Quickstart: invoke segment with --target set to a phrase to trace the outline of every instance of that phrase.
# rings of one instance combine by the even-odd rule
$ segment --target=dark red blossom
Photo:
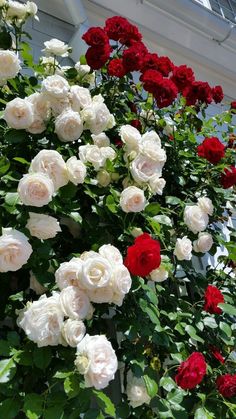
[[[99,27],[91,27],[82,37],[82,38],[89,46],[96,47],[102,47],[107,44],[109,43],[109,39],[107,35],[103,29]]]
[[[143,233],[142,235],[138,236],[135,240],[133,245],[128,247],[127,251],[127,255],[124,262],[125,266],[127,267],[131,274],[139,276],[144,277],[150,274],[150,272],[159,267],[161,262],[160,247],[160,243],[157,241],[152,239],[148,233]]]
[[[188,87],[194,82],[195,78],[193,70],[185,65],[180,65],[182,66],[174,67],[173,72],[171,79],[175,84],[180,92],[181,92]]]
[[[162,57],[158,57],[158,70],[163,76],[167,77],[171,72],[174,68],[174,64],[173,63],[169,58],[165,56],[160,56]]]
[[[147,48],[145,46],[142,42],[137,42],[123,52],[123,61],[124,65],[128,72],[129,71],[137,71],[141,69],[143,59],[147,52]]]
[[[143,83],[143,86],[146,91],[153,94],[155,93],[156,89],[159,84],[163,79],[163,76],[158,71],[151,69],[150,69],[145,72],[145,73],[141,75],[140,79]]]
[[[201,145],[200,144],[197,148],[198,156],[202,157],[208,160],[211,164],[216,164],[224,157],[225,153],[225,147],[217,137],[207,137],[209,138],[205,138]]]
[[[137,27],[129,22],[126,32],[123,36],[120,37],[119,42],[127,46],[131,46],[133,42],[140,42],[142,39],[142,35],[139,31]]]
[[[178,93],[178,90],[176,86],[171,80],[164,78],[159,82],[159,84],[154,92],[154,96],[158,107],[161,108],[171,105],[176,98]]]
[[[112,59],[109,63],[107,69],[108,73],[110,76],[114,76],[120,78],[122,78],[127,72],[125,66],[124,68],[123,60],[119,58],[115,58],[117,59]]]
[[[207,312],[211,313],[212,314],[221,314],[222,312],[221,308],[218,307],[219,302],[220,303],[224,303],[224,297],[220,290],[216,287],[212,285],[210,285],[206,288],[204,296],[205,301],[203,309]]]
[[[236,110],[236,101],[232,101],[231,104],[231,110]]]
[[[104,30],[109,38],[110,39],[117,41],[122,37],[124,37],[128,30],[129,25],[130,25],[127,19],[123,17],[119,16],[114,16],[110,18],[109,18],[105,21],[105,25]]]
[[[232,187],[232,186],[236,185],[236,167],[232,166],[228,167],[230,168],[226,168],[225,167],[224,172],[221,176],[221,184],[225,190],[226,189]]]
[[[236,396],[236,374],[232,375],[230,374],[226,374],[221,376],[220,376],[217,378],[216,385],[219,392],[223,397],[228,398]]]
[[[221,354],[219,350],[215,346],[211,345],[210,344],[209,350],[210,348],[210,351],[214,358],[220,362],[222,364],[226,363],[224,358]]]
[[[158,55],[155,53],[148,53],[144,56],[143,60],[141,70],[143,73],[149,69],[158,70]]]
[[[223,101],[224,95],[222,87],[219,85],[212,88],[212,96],[215,103],[219,103]]]
[[[134,127],[140,131],[142,130],[142,126],[141,122],[137,119],[135,119],[131,121],[130,124]]]
[[[183,90],[183,96],[186,97],[186,104],[190,106],[191,105],[195,105],[199,103],[203,103],[210,104],[212,101],[212,92],[211,88],[207,82],[197,81],[195,81],[190,85]]]
[[[176,376],[175,375],[175,380],[178,386],[179,386],[183,389],[192,389],[196,387],[203,379],[206,373],[206,368],[207,366],[203,354],[199,352],[194,352],[183,362],[182,362],[178,368],[178,372]]]
[[[100,69],[108,60],[110,56],[111,51],[111,47],[108,45],[103,46],[105,47],[89,47],[85,55],[87,63],[90,67],[94,70]]]

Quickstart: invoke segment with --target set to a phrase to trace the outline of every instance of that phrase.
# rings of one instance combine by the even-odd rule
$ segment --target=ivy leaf
[[[16,372],[16,367],[14,362],[12,358],[8,358],[10,359],[5,359],[0,361],[0,383],[5,383],[11,380],[14,376]]]
[[[40,417],[43,412],[43,404],[44,400],[43,396],[33,393],[32,393],[25,395],[25,399],[23,409],[24,413],[25,413],[27,418],[32,419],[36,419],[40,418]]]
[[[155,396],[156,396],[158,390],[158,386],[155,380],[148,375],[145,374],[143,377],[143,378],[145,382],[146,387],[148,395],[152,398]]]
[[[97,402],[99,406],[105,413],[113,418],[116,418],[116,410],[114,405],[110,399],[106,394],[101,391],[95,390],[93,390],[93,394],[95,395]]]

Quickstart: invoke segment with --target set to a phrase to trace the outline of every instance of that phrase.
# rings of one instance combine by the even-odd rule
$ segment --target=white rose
[[[142,142],[143,146],[145,146],[145,142],[151,141],[156,143],[155,144],[161,148],[161,140],[158,134],[153,130],[151,130],[142,135]]]
[[[135,408],[144,404],[149,404],[151,400],[150,396],[148,395],[145,383],[142,377],[138,378],[138,377],[133,376],[133,374],[129,371],[127,378],[127,396],[129,400],[130,405],[134,408]]]
[[[212,202],[209,198],[205,197],[201,197],[199,198],[198,199],[198,205],[201,209],[202,211],[211,216],[212,216],[214,209]]]
[[[130,125],[123,125],[120,129],[120,135],[122,140],[125,144],[128,151],[134,150],[135,151],[139,151],[139,146],[142,138],[140,132],[134,127]]]
[[[15,77],[21,69],[19,57],[15,54],[15,52],[8,50],[0,50],[0,79],[5,80],[7,80]]]
[[[211,248],[213,244],[213,239],[211,234],[206,232],[204,233],[199,233],[198,238],[198,240],[194,241],[193,244],[193,248],[195,252],[199,252],[204,253],[208,252]]]
[[[110,305],[113,301],[113,289],[111,284],[108,284],[108,286],[90,290],[87,290],[87,293],[89,297],[90,301],[91,301],[98,304],[105,303],[110,303]]]
[[[104,187],[108,186],[111,181],[111,177],[109,173],[105,170],[100,170],[97,174],[96,179],[98,182],[100,186]]]
[[[142,233],[143,235],[143,231],[142,229],[138,227],[134,227],[130,232],[133,237],[135,238],[141,235]]]
[[[119,250],[114,246],[110,244],[106,244],[102,246],[101,246],[98,251],[101,256],[105,258],[112,264],[123,264],[123,259],[121,254]]]
[[[86,65],[83,65],[79,62],[77,62],[74,67],[77,71],[79,75],[79,76],[83,76],[89,73],[91,69],[90,66]]]
[[[27,11],[27,9],[25,4],[22,4],[17,1],[9,0],[8,2],[7,15],[7,19],[14,18],[20,19],[24,19],[26,15]]]
[[[120,264],[121,265],[115,265],[113,275],[113,283],[112,281],[114,291],[115,293],[119,293],[124,295],[128,293],[131,287],[132,283],[131,277],[129,272],[128,270],[124,265]]]
[[[132,161],[130,168],[131,173],[134,180],[139,184],[145,183],[151,180],[152,176],[154,175],[161,176],[163,164],[140,154]]]
[[[26,264],[33,250],[31,246],[28,241],[28,238],[22,233],[17,230],[10,228],[2,228],[2,236],[0,236],[0,272],[16,271],[20,269],[24,264]]]
[[[71,106],[74,111],[78,112],[85,107],[90,105],[92,104],[92,100],[91,95],[89,89],[77,85],[71,86],[70,91],[70,96],[69,94]]]
[[[27,222],[26,226],[30,232],[31,236],[33,236],[43,240],[49,239],[55,237],[61,230],[58,220],[54,217],[43,214],[35,213],[30,212],[29,215],[30,217]]]
[[[33,122],[34,118],[33,108],[32,104],[27,101],[28,100],[17,98],[16,98],[11,101],[7,103],[4,113],[4,118],[7,123],[9,127],[17,129],[28,129]]]
[[[44,149],[39,152],[34,158],[31,163],[29,170],[30,173],[35,172],[38,174],[41,173],[49,176],[53,182],[55,189],[56,190],[63,186],[65,186],[69,181],[66,163],[64,161],[61,155],[57,151],[53,150],[48,150]]]
[[[46,126],[43,119],[40,117],[36,115],[34,115],[34,119],[32,124],[27,128],[27,132],[30,132],[32,134],[39,134],[45,131],[46,130]]]
[[[140,189],[134,186],[129,186],[122,191],[120,198],[120,205],[123,211],[127,213],[132,212],[140,212],[144,210],[146,203],[146,201],[145,196],[143,190]]]
[[[85,124],[85,128],[90,130],[92,134],[98,135],[99,134],[107,129],[113,128],[111,127],[114,126],[114,122],[108,108],[107,107],[104,103],[97,101],[98,102],[94,101],[90,106],[83,107],[85,108],[81,111],[81,116]]]
[[[174,255],[176,256],[178,260],[191,260],[192,256],[192,244],[190,240],[185,236],[181,239],[179,238],[177,239],[174,251]]]
[[[90,250],[91,251],[86,251],[81,254],[80,259],[84,261],[89,259],[92,258],[97,258],[98,254],[97,252]]]
[[[84,163],[88,162],[92,164],[94,166],[95,170],[99,170],[99,168],[103,166],[105,161],[104,162],[104,157],[102,154],[101,150],[102,149],[95,145],[86,144],[88,145],[83,145],[79,147],[79,156],[80,160]]]
[[[32,16],[36,16],[37,12],[38,12],[38,8],[36,4],[37,3],[35,3],[31,1],[27,1],[26,5],[27,13]]]
[[[44,43],[45,48],[41,51],[45,52],[45,54],[49,56],[51,55],[55,55],[63,57],[67,57],[69,55],[69,51],[70,47],[62,41],[54,38],[50,40],[45,42]]]
[[[61,290],[60,297],[60,301],[62,310],[65,315],[72,319],[77,320],[82,320],[86,318],[88,319],[92,317],[93,309],[88,297],[84,292],[77,287],[73,286],[69,286]]]
[[[82,261],[78,258],[73,258],[68,262],[63,262],[56,271],[55,274],[55,278],[57,285],[59,288],[61,290],[69,286],[76,286],[82,288],[80,287],[80,283],[82,272]]]
[[[109,147],[101,147],[100,150],[104,160],[103,162],[103,166],[108,158],[110,160],[112,161],[116,158],[116,154],[115,150],[111,147],[107,146]]]
[[[166,153],[164,149],[162,149],[156,141],[155,139],[146,139],[144,142],[143,140],[141,144],[142,148],[142,154],[147,157],[155,161],[160,163],[161,167],[163,167],[166,161]]]
[[[110,141],[106,134],[103,132],[97,135],[92,134],[91,136],[93,140],[94,144],[100,148],[101,147],[109,147],[110,145]]]
[[[165,179],[158,176],[159,175],[155,175],[153,176],[152,176],[149,182],[149,185],[153,194],[155,194],[162,195],[164,187],[165,187],[166,183]]]
[[[44,121],[49,119],[50,117],[50,109],[49,102],[47,97],[44,93],[40,93],[36,92],[37,93],[32,94],[25,99],[30,102],[33,106],[34,116],[35,118],[35,115],[39,116]]]
[[[197,233],[201,231],[205,230],[208,224],[209,220],[207,213],[202,210],[198,205],[195,205],[191,206],[186,206],[184,212],[184,221],[187,226],[193,233]]]
[[[84,183],[87,171],[86,167],[83,162],[79,160],[74,156],[72,156],[72,157],[68,159],[66,163],[68,174],[69,180],[75,185],[81,184]]]
[[[154,270],[150,273],[150,277],[152,281],[157,282],[161,282],[165,281],[168,277],[168,271],[166,270],[164,265],[160,265],[160,267]]]
[[[0,0],[0,7],[3,7],[6,3],[7,0]]]
[[[85,335],[84,339],[78,344],[76,357],[75,364],[79,371],[81,373],[85,375],[85,387],[94,387],[98,390],[102,389],[108,386],[109,382],[114,379],[115,372],[116,372],[118,367],[118,363],[116,355],[113,349],[111,344],[104,335],[96,335],[92,336],[88,335]]]
[[[59,139],[64,142],[78,140],[83,131],[83,123],[78,112],[74,112],[74,111],[69,109],[67,110],[66,110],[57,117],[55,121],[55,131]]]
[[[47,289],[40,283],[39,282],[36,278],[36,277],[32,271],[30,271],[30,289],[32,289],[37,295],[41,295],[47,291]]]
[[[18,187],[18,192],[20,199],[24,205],[39,207],[46,205],[52,200],[54,192],[54,186],[52,181],[46,174],[40,173],[31,173],[29,174],[25,174],[19,182]]]
[[[68,345],[75,348],[84,337],[86,332],[86,328],[84,324],[81,320],[77,320],[69,319],[63,323],[62,331],[62,335]]]
[[[51,75],[53,76],[49,76],[42,81],[42,91],[53,97],[57,99],[62,99],[68,96],[69,91],[70,87],[69,84],[66,79],[59,75]]]
[[[170,117],[166,116],[164,116],[164,121],[165,119],[166,124],[163,130],[164,134],[168,136],[173,135],[176,130],[176,127],[174,122]]]
[[[53,116],[56,117],[66,111],[71,110],[69,98],[67,97],[60,98],[58,99],[54,97],[50,96],[50,98],[48,95],[50,106],[50,108]]]
[[[49,346],[56,346],[62,342],[61,330],[63,325],[64,314],[61,309],[60,302],[59,293],[54,292],[51,297],[47,298],[45,294],[40,297],[38,301],[35,301],[29,305],[23,314],[18,322],[18,324],[25,332],[29,339],[36,343],[38,347]]]
[[[90,257],[83,262],[82,269],[82,277],[81,279],[82,283],[86,289],[94,289],[106,286],[111,282],[112,276],[112,266],[107,259],[106,259],[98,254],[97,253],[97,257]]]

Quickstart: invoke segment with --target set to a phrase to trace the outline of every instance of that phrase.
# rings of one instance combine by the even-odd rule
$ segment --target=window
[[[210,9],[211,9],[210,0],[194,0],[197,2]]]
[[[211,8],[214,11],[219,14],[223,17],[233,22],[235,22],[236,20],[236,0],[210,0]]]

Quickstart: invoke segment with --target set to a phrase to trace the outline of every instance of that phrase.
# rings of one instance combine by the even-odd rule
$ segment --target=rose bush
[[[220,86],[211,87],[208,82],[196,80],[194,70],[184,65],[176,66],[170,58],[148,51],[137,27],[124,18],[117,16],[107,19],[103,28],[91,28],[82,36],[89,48],[73,67],[60,66],[58,59],[70,53],[70,47],[58,39],[45,41],[44,56],[35,64],[25,39],[24,23],[31,16],[37,17],[37,6],[32,2],[22,3],[1,0],[0,57],[0,203],[1,207],[0,262],[1,289],[0,298],[0,417],[33,419],[40,418],[166,418],[187,419],[234,418],[236,414],[235,384],[236,302],[235,279],[236,264],[235,233],[232,220],[236,208],[235,189],[236,182],[234,118],[236,106],[234,101],[212,119],[206,116],[207,105],[222,102],[223,92]],[[21,68],[31,68],[31,76],[25,75]]]

